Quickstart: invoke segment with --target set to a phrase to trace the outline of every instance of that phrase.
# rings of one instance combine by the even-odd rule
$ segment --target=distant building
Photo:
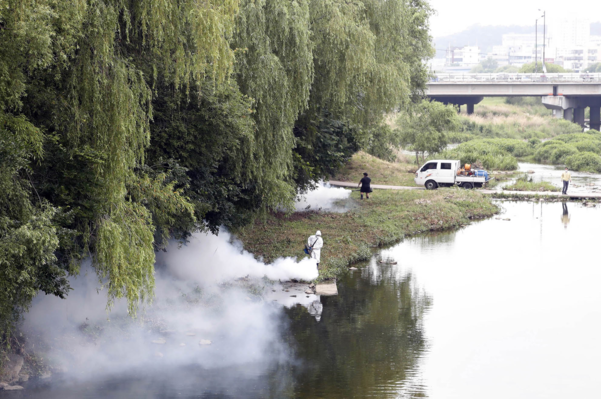
[[[515,34],[506,34],[502,35],[502,46],[507,48],[516,47],[534,47],[536,43],[536,39],[534,33],[530,34]]]
[[[549,33],[552,38],[551,46],[560,49],[570,49],[578,47],[584,48],[588,46],[590,39],[590,29],[591,21],[588,17],[573,16],[571,17],[563,17],[558,19],[549,27],[550,29]]]
[[[445,66],[452,66],[471,67],[479,64],[480,60],[480,51],[479,47],[475,46],[467,46],[463,47],[450,47],[447,51]]]

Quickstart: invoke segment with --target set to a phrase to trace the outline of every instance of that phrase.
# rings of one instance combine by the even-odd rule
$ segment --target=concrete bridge
[[[454,104],[460,107],[466,105],[468,114],[474,113],[474,105],[479,103],[485,97],[541,97],[543,105],[549,109],[554,110],[554,115],[579,124],[585,128],[585,108],[590,107],[590,129],[601,130],[601,74],[570,74],[560,73],[554,74],[438,74],[428,83],[427,95],[432,99],[447,104]]]

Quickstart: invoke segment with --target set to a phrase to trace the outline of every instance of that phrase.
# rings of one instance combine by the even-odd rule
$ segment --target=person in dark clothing
[[[371,180],[368,176],[368,174],[364,172],[364,176],[360,181],[358,185],[362,188],[360,189],[361,195],[361,199],[363,199],[363,194],[365,193],[366,194],[366,198],[369,199],[369,194],[373,191],[370,186]]]

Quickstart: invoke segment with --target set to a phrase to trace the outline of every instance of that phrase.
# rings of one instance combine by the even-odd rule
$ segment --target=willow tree
[[[160,77],[172,82],[175,88],[188,90],[193,86],[200,90],[207,81],[226,82],[233,68],[234,53],[229,44],[238,8],[238,0],[171,0],[158,2],[146,0],[1,0],[0,8],[0,113],[11,116],[22,116],[22,121],[42,131],[44,146],[35,165],[32,161],[26,166],[32,170],[27,196],[37,193],[40,203],[47,201],[69,212],[69,218],[62,218],[54,227],[72,229],[77,232],[76,244],[53,251],[60,263],[74,271],[78,260],[89,254],[101,279],[106,282],[110,300],[126,297],[133,313],[140,301],[152,295],[155,240],[155,230],[160,229],[159,239],[163,242],[171,223],[181,217],[193,220],[191,205],[175,188],[159,176],[151,177],[135,171],[143,163],[145,150],[148,145],[152,112],[153,82]],[[15,226],[1,237],[7,238],[19,226]]]
[[[349,157],[357,146],[367,148],[374,139],[389,141],[394,136],[380,133],[390,130],[380,129],[385,113],[408,107],[413,99],[419,98],[425,87],[427,75],[424,61],[433,54],[428,31],[428,19],[432,12],[427,2],[419,0],[367,0],[351,2],[340,0],[312,0],[310,6],[314,48],[314,61],[315,79],[312,85],[308,111],[296,122],[296,134],[299,142],[297,168],[298,184],[306,183],[302,178],[317,179],[326,174],[328,165],[321,160],[336,158],[341,162]],[[330,135],[325,128],[328,120],[342,125],[355,136],[349,138],[342,135]],[[322,148],[323,153],[316,153],[316,148]],[[340,145],[347,139],[348,145]]]
[[[240,50],[237,58],[235,74],[241,91],[252,99],[253,117],[256,124],[252,152],[253,178],[260,189],[265,192],[265,206],[275,207],[289,203],[295,193],[289,179],[292,171],[292,151],[295,145],[293,130],[294,124],[300,113],[307,107],[313,78],[313,47],[309,23],[309,0],[290,1],[286,0],[243,0],[237,22],[236,32],[232,45]]]

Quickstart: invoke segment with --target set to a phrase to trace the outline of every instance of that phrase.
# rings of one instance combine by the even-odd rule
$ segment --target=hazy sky
[[[593,0],[572,0],[568,2],[555,0],[503,0],[499,1],[481,0],[430,0],[430,4],[438,12],[431,20],[431,27],[433,38],[462,31],[467,27],[475,24],[486,25],[530,25],[534,26],[535,20],[540,14],[537,9],[542,8],[546,9],[548,25],[556,17],[570,15],[576,15],[575,12],[585,13],[594,22],[601,20],[601,1]]]

